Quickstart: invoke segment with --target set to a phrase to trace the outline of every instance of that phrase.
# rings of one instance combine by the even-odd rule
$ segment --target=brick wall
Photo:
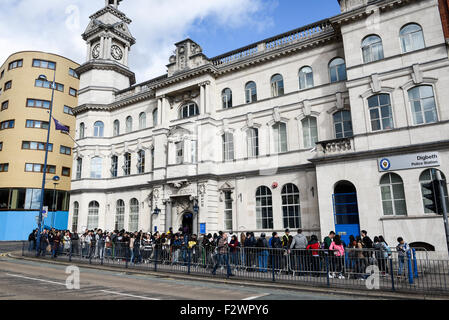
[[[444,33],[446,39],[449,39],[449,0],[439,0],[439,7],[442,21]]]

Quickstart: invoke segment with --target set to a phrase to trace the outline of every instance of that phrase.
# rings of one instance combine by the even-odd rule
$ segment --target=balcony
[[[348,138],[343,138],[337,139],[318,142],[316,143],[317,153],[318,157],[323,157],[327,156],[332,155],[332,156],[345,153],[352,152],[354,151],[354,138],[350,137]]]

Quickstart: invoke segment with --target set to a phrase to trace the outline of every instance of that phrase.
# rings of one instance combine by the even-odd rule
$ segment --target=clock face
[[[98,45],[95,45],[92,51],[92,56],[95,60],[96,59],[99,57],[100,53],[100,44],[96,44]]]
[[[113,58],[117,60],[121,60],[123,56],[123,53],[119,46],[115,45],[112,45],[111,50],[111,54]]]

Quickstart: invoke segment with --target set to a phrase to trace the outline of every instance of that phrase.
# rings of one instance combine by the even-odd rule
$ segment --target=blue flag
[[[58,130],[62,131],[69,132],[69,128],[68,127],[63,125],[53,117],[52,117],[55,123],[55,129]]]

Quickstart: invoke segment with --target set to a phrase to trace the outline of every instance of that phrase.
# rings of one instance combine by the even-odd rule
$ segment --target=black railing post
[[[191,249],[189,248],[187,248],[188,252],[188,273],[190,276],[191,261]]]
[[[129,247],[128,249],[125,245],[125,267],[128,268],[128,263],[129,251]]]
[[[329,258],[328,253],[325,253],[326,270],[327,284],[328,287],[330,287],[329,269]]]
[[[155,252],[154,257],[155,255],[154,262],[154,270],[156,273],[157,269],[157,265],[158,257],[159,249],[157,243],[155,246]]]
[[[22,245],[22,256],[24,256],[24,251],[25,243],[23,240]]]
[[[72,247],[73,243],[74,242],[70,241],[69,256],[69,262],[73,261],[72,260]]]
[[[390,268],[391,279],[392,287],[392,291],[395,291],[394,278],[393,261],[393,260],[390,256],[389,260]]]

